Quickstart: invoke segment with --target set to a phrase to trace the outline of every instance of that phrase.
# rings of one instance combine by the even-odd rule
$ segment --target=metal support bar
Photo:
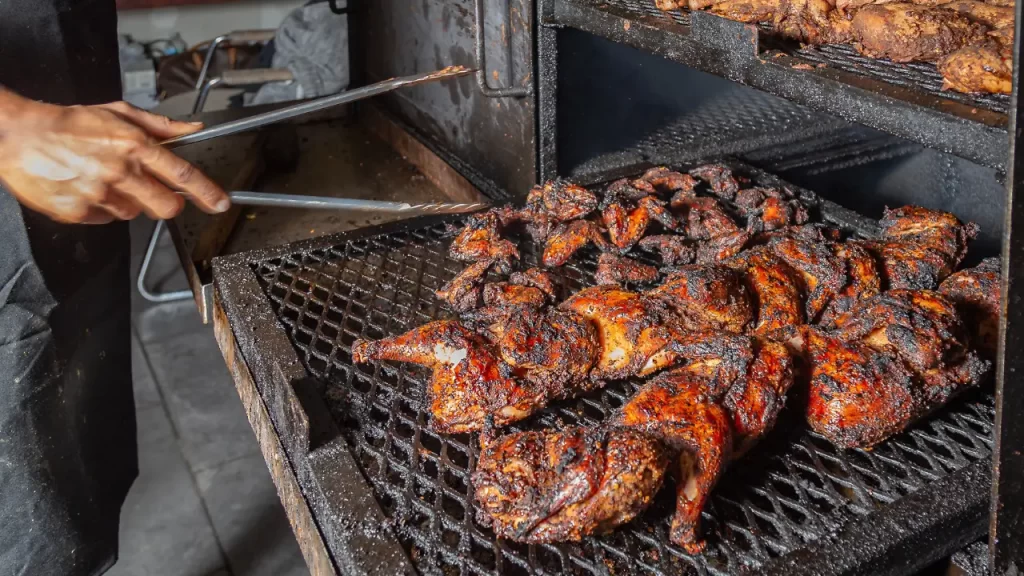
[[[1018,1],[1016,7],[1013,78],[1008,130],[1010,143],[1007,165],[1007,186],[1003,232],[1001,301],[999,347],[996,365],[996,410],[990,518],[990,573],[995,574],[1019,574],[1024,568],[1024,455],[1024,362],[1024,307],[1020,304],[1024,293],[1024,140],[1021,133],[1024,108],[1020,90],[1021,68],[1021,52],[1022,2]]]
[[[164,224],[162,220],[157,221],[149,241],[145,255],[138,274],[137,285],[138,290],[141,296],[148,301],[156,303],[162,303],[187,299],[193,296],[191,291],[187,290],[167,292],[151,292],[146,285],[146,280],[154,253]]]
[[[274,36],[277,30],[241,30],[218,36],[211,41],[207,49],[206,53],[195,88],[197,90],[202,89],[207,77],[211,63],[217,49],[222,43],[229,42],[233,44],[252,44],[269,42]]]
[[[488,82],[486,72],[484,17],[484,0],[474,0],[475,13],[476,19],[475,46],[477,69],[475,77],[478,88],[485,97],[494,98],[503,98],[507,97],[522,98],[532,95],[532,83],[526,86],[492,87]],[[510,59],[509,63],[510,77],[512,70],[512,63]]]

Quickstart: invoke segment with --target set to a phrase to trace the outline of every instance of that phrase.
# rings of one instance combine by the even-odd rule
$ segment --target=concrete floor
[[[121,515],[120,558],[109,576],[290,576],[308,573],[254,436],[212,334],[212,328],[202,324],[192,301],[155,305],[147,303],[136,293],[133,299],[133,365],[138,431],[140,474],[128,496]],[[169,239],[163,239],[151,277],[164,288],[184,288],[184,276],[177,264]],[[153,223],[142,219],[132,223],[134,271],[138,269]]]

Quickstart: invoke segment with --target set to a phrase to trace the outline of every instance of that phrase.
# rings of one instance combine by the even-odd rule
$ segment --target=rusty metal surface
[[[395,113],[444,158],[462,171],[484,192],[524,193],[536,180],[534,99],[530,98],[488,98],[481,94],[472,78],[462,78],[442,85],[420,86],[384,97],[388,109]],[[353,71],[362,74],[365,82],[458,64],[474,67],[474,13],[472,0],[364,0],[350,17],[353,40]],[[494,85],[511,86],[529,85],[533,80],[533,4],[528,0],[486,0],[484,40],[487,53],[487,75]]]

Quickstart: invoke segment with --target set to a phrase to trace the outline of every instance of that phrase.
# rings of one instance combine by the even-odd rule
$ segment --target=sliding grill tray
[[[1009,102],[1008,95],[970,95],[941,90],[942,80],[933,63],[896,64],[890,61],[862,56],[850,45],[805,47],[773,37],[766,28],[727,20],[705,12],[660,11],[651,0],[541,0],[546,3],[544,23],[553,26],[567,26],[664,56],[690,67],[746,84],[792,101],[920,143],[994,168],[1004,167],[1007,157],[1007,117]]]
[[[389,336],[450,314],[432,293],[465,267],[447,256],[451,225],[461,221],[450,217],[418,220],[217,260],[214,266],[219,300],[285,447],[290,446],[289,461],[336,563],[373,555],[349,548],[356,519],[348,518],[352,494],[371,492],[380,510],[373,512],[384,530],[366,529],[387,543],[393,537],[417,571],[424,574],[572,574],[576,575],[717,574],[762,571],[778,574],[907,573],[954,551],[982,534],[987,503],[994,409],[991,395],[977,390],[873,450],[840,451],[808,430],[794,411],[784,414],[773,432],[749,454],[730,466],[706,507],[703,530],[710,545],[704,555],[690,556],[667,541],[674,491],[667,486],[647,512],[609,535],[574,543],[530,546],[499,540],[475,522],[470,479],[478,453],[476,435],[440,435],[431,431],[423,392],[430,372],[408,364],[378,363],[353,366],[349,350],[355,339]],[[517,428],[597,424],[628,399],[639,383],[622,381],[579,399],[559,402]],[[588,249],[555,272],[561,297],[593,283],[597,252]],[[861,236],[873,236],[876,223],[801,191],[824,221]],[[302,361],[297,373],[315,378],[315,398],[302,400],[303,414],[279,399],[290,394],[281,378],[260,378]],[[321,446],[334,434],[342,436],[353,461],[340,449],[327,459],[354,463],[360,473],[332,475],[315,471],[324,462]],[[732,164],[759,185],[781,184],[765,173]],[[523,242],[523,265],[534,265],[538,257],[530,242]],[[313,423],[320,412],[330,415],[327,430]],[[398,573],[391,564],[376,573]]]

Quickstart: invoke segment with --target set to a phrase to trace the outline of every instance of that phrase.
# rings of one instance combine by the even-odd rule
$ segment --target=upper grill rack
[[[709,551],[692,557],[669,543],[666,532],[673,499],[669,489],[645,514],[608,536],[572,543],[527,546],[495,539],[492,533],[476,524],[469,477],[479,452],[473,435],[437,435],[428,428],[429,413],[421,398],[429,373],[414,367],[381,363],[353,366],[349,350],[355,339],[390,336],[447,314],[432,293],[465,266],[448,258],[445,224],[348,241],[343,244],[254,263],[253,268],[278,318],[311,375],[322,381],[324,398],[384,512],[417,569],[425,574],[724,574],[763,566],[833,532],[852,518],[882,511],[908,494],[926,492],[932,483],[991,455],[994,408],[990,395],[973,394],[871,451],[840,451],[806,429],[794,414],[782,418],[774,431],[748,456],[733,464],[712,496],[703,518]],[[618,382],[583,398],[553,404],[531,423],[549,427],[598,423],[636,390],[637,382]],[[561,298],[592,283],[597,257],[590,250],[556,271]],[[821,219],[869,237],[875,232],[869,223],[823,202]],[[524,265],[536,264],[537,253],[524,243]]]
[[[546,0],[551,7],[545,23],[571,27],[674,59],[690,67],[738,81],[792,101],[996,168],[1003,167],[1007,159],[1006,130],[1009,97],[1005,95],[972,95],[942,90],[942,79],[932,63],[901,64],[861,56],[852,46],[838,45],[807,47],[773,36],[769,30],[727,20],[704,12],[660,11],[651,0]]]

